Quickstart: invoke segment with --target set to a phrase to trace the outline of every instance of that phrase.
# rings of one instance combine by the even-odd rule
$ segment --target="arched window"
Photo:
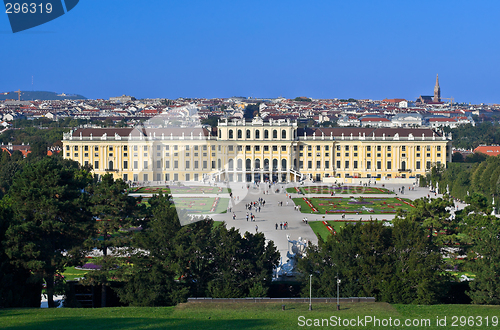
[[[293,164],[294,170],[297,170],[297,159],[294,159],[294,166]]]
[[[287,161],[286,159],[282,159],[282,170],[286,170],[287,166]]]
[[[278,166],[278,161],[277,159],[273,159],[273,170],[277,170]]]
[[[243,166],[242,165],[242,159],[238,159],[237,164],[237,170],[242,170]]]
[[[264,130],[264,139],[268,139],[269,137],[269,132],[266,128],[266,130]]]
[[[260,159],[256,159],[255,162],[255,169],[260,169]]]
[[[234,163],[233,159],[229,159],[228,164],[228,169],[229,171],[233,171],[234,169]]]
[[[246,159],[246,170],[251,170],[251,159]]]
[[[401,166],[401,168],[403,171],[406,170],[406,161],[402,161]]]
[[[220,171],[221,167],[221,159],[218,159],[218,168]]]
[[[251,133],[250,134],[250,130],[247,129],[246,132],[246,138],[249,139],[250,139]]]
[[[237,138],[240,139],[242,138],[242,130],[238,130],[237,134]]]
[[[229,130],[229,139],[233,139],[233,130],[231,130],[233,129]]]
[[[269,159],[264,159],[264,168],[265,170],[269,170]]]
[[[282,139],[286,139],[286,130],[283,129],[282,132]]]
[[[273,139],[277,139],[277,130],[273,130]]]
[[[256,130],[255,133],[255,139],[260,139],[260,130]]]
[[[109,161],[109,162],[108,166],[109,164],[108,168],[109,170],[113,170],[113,161]]]

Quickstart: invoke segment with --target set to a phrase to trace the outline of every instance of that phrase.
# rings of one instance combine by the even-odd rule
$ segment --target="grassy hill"
[[[108,330],[119,329],[247,329],[294,329],[313,328],[306,325],[298,326],[302,322],[326,319],[330,322],[338,322],[338,318],[350,320],[359,318],[365,320],[370,317],[393,322],[397,319],[401,322],[407,320],[421,324],[429,321],[431,326],[411,326],[412,329],[478,329],[499,328],[499,323],[500,306],[456,305],[439,305],[429,306],[407,305],[392,305],[385,303],[344,303],[340,311],[336,311],[336,304],[313,304],[313,311],[308,311],[308,303],[286,303],[286,310],[282,312],[281,303],[189,303],[173,307],[143,308],[65,309],[14,309],[0,310],[0,329],[104,329]],[[326,327],[348,329],[369,329],[380,328],[389,329],[405,327],[378,326],[372,322],[354,327],[339,325],[335,326],[322,324]],[[446,316],[446,326],[436,326],[437,319],[443,321]],[[482,325],[478,326],[480,320]]]

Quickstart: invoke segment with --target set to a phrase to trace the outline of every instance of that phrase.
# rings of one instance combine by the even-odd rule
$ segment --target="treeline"
[[[453,147],[465,149],[473,149],[480,145],[485,145],[500,144],[500,126],[490,122],[482,122],[480,123],[476,123],[476,126],[472,126],[471,124],[461,125],[454,129],[444,128],[444,132],[452,132],[453,138]]]
[[[447,163],[447,170],[442,166],[433,167],[428,175],[420,179],[420,186],[427,186],[432,185],[433,188],[439,187],[439,192],[445,194],[448,190],[450,196],[465,201],[473,193],[478,193],[485,196],[488,202],[492,203],[495,198],[495,208],[500,207],[500,157],[485,156],[483,161],[476,163]]]
[[[82,283],[102,287],[102,306],[106,306],[106,288],[112,280],[124,283],[117,293],[123,303],[140,306],[169,305],[184,301],[190,296],[230,297],[265,296],[271,282],[273,269],[277,265],[279,254],[272,242],[266,242],[263,234],[240,233],[223,225],[215,226],[212,220],[201,221],[181,228],[175,208],[166,196],[157,196],[149,200],[151,207],[147,208],[141,202],[127,194],[127,184],[106,174],[97,182],[88,168],[82,168],[78,163],[58,157],[45,157],[40,160],[29,162],[19,159],[19,168],[14,173],[12,182],[4,190],[4,195],[0,202],[0,307],[39,307],[42,285],[47,289],[49,307],[55,307],[52,294],[64,292],[63,271],[70,266],[83,265],[89,253],[100,255],[93,260],[97,269],[88,273]]]
[[[500,241],[497,236],[500,228],[497,218],[488,214],[490,209],[482,196],[474,194],[470,199],[471,205],[451,216],[450,211],[453,207],[453,202],[449,199],[430,199],[425,198],[415,201],[415,208],[406,214],[400,213],[392,222],[393,226],[385,226],[379,222],[360,223],[345,226],[336,235],[332,235],[324,242],[320,237],[318,246],[310,246],[307,251],[307,257],[299,260],[299,268],[303,275],[303,296],[309,296],[309,275],[312,275],[312,295],[320,297],[336,297],[337,279],[341,279],[340,288],[340,297],[363,296],[376,297],[377,301],[408,304],[463,303],[470,301],[479,304],[500,304],[500,277],[492,275],[500,271]],[[458,278],[450,275],[450,271],[457,272],[469,271],[476,275],[473,281],[460,283]],[[466,256],[466,260],[458,260],[459,256]]]

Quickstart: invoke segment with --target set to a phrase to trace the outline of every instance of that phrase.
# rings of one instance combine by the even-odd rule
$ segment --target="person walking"
[[[256,234],[258,231],[258,226],[256,224],[255,228],[256,230]]]
[[[276,231],[278,228],[278,224],[276,222],[275,227]]]

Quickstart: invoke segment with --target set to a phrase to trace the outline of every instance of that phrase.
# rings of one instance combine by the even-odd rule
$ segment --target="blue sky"
[[[359,1],[277,1],[252,1],[82,0],[75,8],[60,18],[29,30],[12,34],[6,13],[0,13],[0,91],[31,90],[34,75],[33,89],[80,94],[90,98],[105,98],[125,94],[139,98],[152,97],[229,97],[233,96],[339,98],[403,98],[414,100],[420,95],[432,95],[437,72],[439,73],[442,97],[454,97],[457,102],[500,103],[500,19],[500,1]]]

